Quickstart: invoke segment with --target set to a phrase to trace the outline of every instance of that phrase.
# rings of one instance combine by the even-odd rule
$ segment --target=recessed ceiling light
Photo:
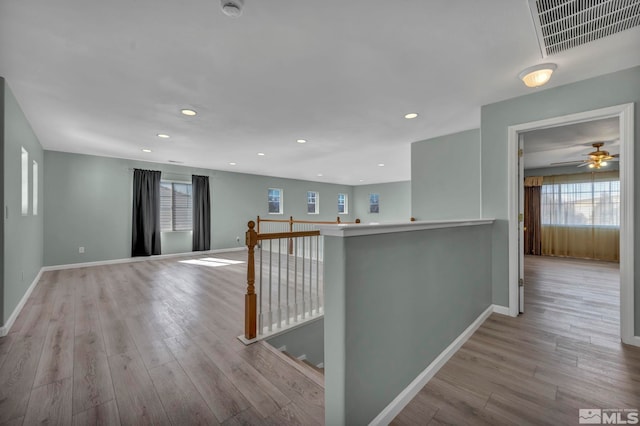
[[[229,162],[229,165],[234,166],[238,163],[235,162]]]
[[[386,165],[383,163],[378,163],[379,168],[380,167],[384,167]]]
[[[166,134],[159,133],[158,135],[157,133],[157,137],[161,138],[166,139],[170,138],[170,136]]]
[[[552,73],[554,72],[558,65],[551,63],[546,63],[537,65],[527,68],[521,72],[518,76],[524,83],[528,87],[534,88],[539,87],[547,83],[551,77]]]
[[[143,150],[142,148],[142,152],[149,153],[153,152],[152,151],[152,150],[144,148]]]
[[[260,152],[256,154],[259,156],[265,156],[265,153]]]
[[[418,115],[417,113],[408,113],[404,115],[404,118],[409,119],[413,119],[419,116]]]
[[[182,109],[181,112],[184,115],[189,116],[193,116],[197,115],[197,112],[195,110],[187,109]]]
[[[322,177],[324,175],[322,173],[318,173],[317,175],[318,177]]]
[[[305,144],[307,141],[304,139],[299,139],[298,138],[297,143],[301,144]]]

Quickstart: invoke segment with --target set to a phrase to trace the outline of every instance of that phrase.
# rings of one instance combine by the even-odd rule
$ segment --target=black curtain
[[[201,251],[210,249],[210,189],[208,176],[202,176],[192,175],[193,224],[192,241],[193,251]]]
[[[132,257],[141,256],[160,255],[161,251],[160,210],[160,188],[161,172],[157,171],[134,169],[133,182],[132,236]]]

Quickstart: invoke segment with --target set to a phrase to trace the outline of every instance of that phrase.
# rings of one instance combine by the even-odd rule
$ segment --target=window
[[[379,194],[377,193],[370,193],[369,196],[369,213],[379,213]]]
[[[348,214],[348,196],[345,194],[339,193],[338,196],[338,213],[341,214]]]
[[[283,214],[283,193],[282,189],[268,188],[268,214]]]
[[[319,214],[319,193],[314,191],[308,191],[307,194],[307,213],[310,214]]]
[[[620,227],[620,182],[618,177],[606,179],[596,179],[589,181],[577,181],[562,183],[558,183],[558,179],[550,184],[543,184],[541,191],[541,222],[545,225],[576,226]]]
[[[188,183],[184,183],[161,181],[160,186],[160,219],[162,232],[181,231],[188,231],[192,230],[192,184]]]
[[[34,216],[38,215],[38,163],[35,161],[33,161],[32,169],[33,177],[33,214]]]
[[[28,215],[29,207],[29,189],[28,185],[29,177],[29,165],[28,152],[22,146],[21,151],[21,189],[22,193],[21,200],[21,214],[24,216]]]

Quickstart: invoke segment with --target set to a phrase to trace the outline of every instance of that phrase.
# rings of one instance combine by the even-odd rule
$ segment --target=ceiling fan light
[[[552,74],[557,67],[557,65],[552,63],[544,63],[546,64],[541,64],[527,68],[521,72],[518,76],[524,83],[528,87],[534,88],[539,87],[547,83],[550,79]]]
[[[601,166],[606,166],[608,165],[607,161],[603,161],[601,162],[600,163]]]
[[[594,163],[592,163],[587,166],[590,168],[595,168],[596,167]]]

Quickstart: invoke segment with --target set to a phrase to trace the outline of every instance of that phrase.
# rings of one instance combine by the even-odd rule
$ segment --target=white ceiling
[[[537,130],[524,133],[523,149],[524,153],[524,165],[525,169],[568,166],[566,165],[554,165],[553,163],[584,160],[588,159],[587,153],[594,151],[592,143],[603,142],[604,146],[600,150],[605,150],[612,154],[620,154],[620,147],[619,118],[610,118],[563,126]]]
[[[544,60],[541,55],[526,0],[395,0],[348,0],[246,1],[243,15],[236,20],[222,14],[218,0],[181,2],[165,0],[1,0],[0,5],[0,72],[7,80],[45,149],[163,162],[175,160],[190,166],[357,185],[410,179],[410,143],[480,126],[480,106],[531,92],[515,76],[526,67],[550,60],[559,64],[549,88],[640,64],[640,26]],[[200,113],[193,119],[179,115],[180,108],[191,107]],[[408,111],[421,114],[413,121],[402,118]],[[170,140],[157,139],[156,133],[169,133]],[[298,138],[308,139],[307,145],[296,144]],[[154,150],[149,154],[142,153],[142,147]]]

